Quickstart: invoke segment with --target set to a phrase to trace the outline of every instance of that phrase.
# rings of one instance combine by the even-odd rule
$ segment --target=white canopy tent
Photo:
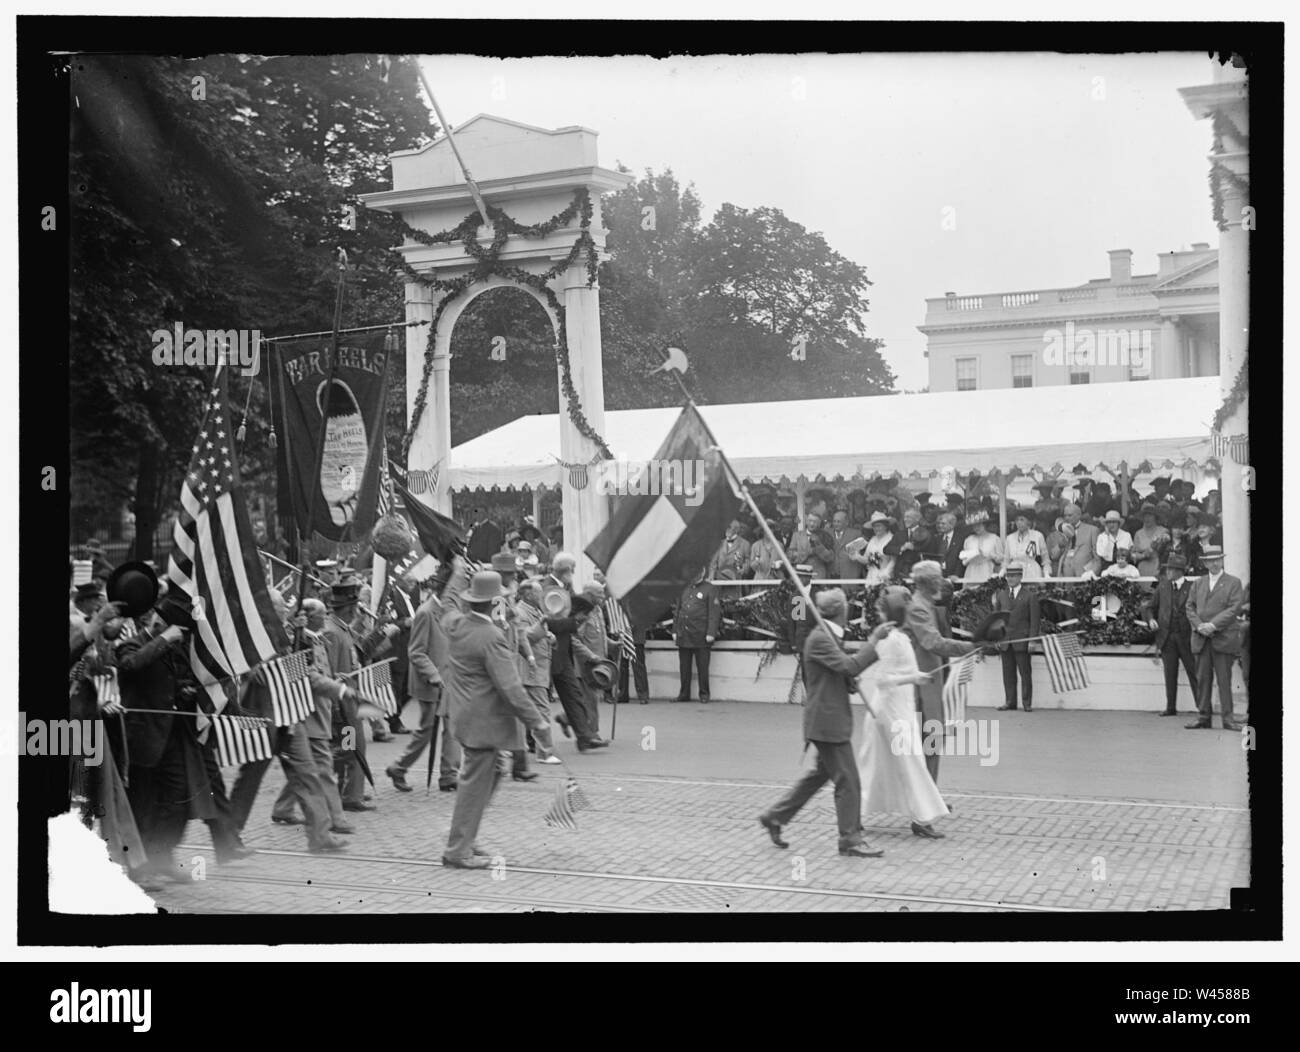
[[[700,411],[739,474],[749,481],[822,481],[896,475],[929,479],[950,468],[962,475],[1026,475],[1038,471],[1069,473],[1076,465],[1112,472],[1123,461],[1135,475],[1141,470],[1201,469],[1211,461],[1210,428],[1220,397],[1218,376],[1154,381],[700,406]],[[523,417],[452,449],[447,481],[452,490],[530,489],[561,484],[559,417],[551,414]],[[616,459],[636,463],[652,458],[681,410],[671,407],[606,412],[604,436]]]

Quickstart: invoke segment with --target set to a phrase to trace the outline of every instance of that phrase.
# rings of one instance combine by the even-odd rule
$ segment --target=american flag
[[[573,777],[568,777],[558,787],[554,798],[544,817],[545,825],[572,830],[578,829],[575,814],[576,810],[590,807],[590,803]]]
[[[224,768],[272,758],[274,754],[271,743],[272,726],[269,720],[253,717],[217,716],[213,718],[216,738],[216,757],[218,766]]]
[[[392,657],[367,666],[356,671],[356,690],[359,694],[375,700],[385,715],[396,715],[398,710],[397,702],[392,682],[391,667]]]
[[[271,700],[274,726],[287,727],[300,722],[314,712],[316,707],[309,676],[310,651],[301,650],[266,662],[260,668],[265,677]]]
[[[120,703],[121,699],[118,685],[116,668],[109,667],[105,672],[92,675],[91,679],[95,688],[99,706],[102,707],[109,704]]]
[[[605,600],[604,605],[605,616],[611,635],[617,637],[620,641],[622,653],[626,661],[635,663],[636,655],[635,644],[629,619],[619,600],[610,597]]]
[[[226,371],[220,364],[180,492],[181,509],[175,524],[167,574],[173,592],[179,590],[194,603],[195,625],[190,644],[190,666],[209,697],[212,712],[220,712],[228,699],[221,684],[288,649],[288,638],[270,602],[248,516],[226,404]],[[200,715],[199,729],[206,728],[207,720]]]
[[[1079,633],[1047,634],[1043,638],[1044,653],[1053,691],[1058,694],[1087,688],[1090,684],[1085,660],[1079,639]]]
[[[975,665],[981,655],[976,651],[963,656],[950,673],[942,691],[942,700],[945,726],[955,726],[964,722],[966,717],[966,709],[969,693],[969,686],[973,679]]]

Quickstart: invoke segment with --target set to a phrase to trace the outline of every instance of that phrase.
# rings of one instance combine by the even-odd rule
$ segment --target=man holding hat
[[[477,838],[481,820],[499,781],[498,751],[514,749],[520,721],[540,735],[545,729],[545,722],[523,688],[513,650],[492,617],[494,603],[506,596],[499,573],[490,570],[475,573],[469,589],[461,595],[469,612],[448,609],[441,622],[448,642],[448,656],[457,688],[452,707],[452,731],[462,747],[464,758],[447,845],[442,856],[442,865],[454,868],[481,869],[489,867],[491,858],[478,849]]]
[[[1164,576],[1141,610],[1149,626],[1155,633],[1155,645],[1163,662],[1166,696],[1166,706],[1159,716],[1177,716],[1178,671],[1180,662],[1185,670],[1194,702],[1199,698],[1196,661],[1192,646],[1192,627],[1187,615],[1187,605],[1194,585],[1185,578],[1186,560],[1180,553],[1172,553],[1164,567]]]
[[[1009,613],[1005,631],[1011,640],[996,643],[1001,656],[1005,703],[998,707],[1000,711],[1015,710],[1017,706],[1016,686],[1019,674],[1021,698],[1025,712],[1032,712],[1032,668],[1028,642],[1020,641],[1039,635],[1040,613],[1039,598],[1034,588],[1023,586],[1024,563],[1013,558],[1007,565],[1005,576],[1006,586],[993,595],[992,609]]]
[[[1187,617],[1192,629],[1191,648],[1197,659],[1197,674],[1199,719],[1185,726],[1189,729],[1210,728],[1213,710],[1212,699],[1214,683],[1218,684],[1222,725],[1225,730],[1239,730],[1233,718],[1232,667],[1241,650],[1241,628],[1238,618],[1244,599],[1242,581],[1224,572],[1223,549],[1217,546],[1205,546],[1200,554],[1207,572],[1192,587],[1187,603]]]

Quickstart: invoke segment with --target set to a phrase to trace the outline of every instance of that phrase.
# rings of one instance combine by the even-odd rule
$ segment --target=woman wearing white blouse
[[[865,584],[871,586],[888,582],[892,579],[898,545],[893,543],[895,539],[891,529],[894,519],[879,511],[875,511],[867,524],[871,534],[857,551],[850,552],[850,558],[866,567]]]
[[[967,584],[983,582],[997,575],[1005,559],[1005,549],[1000,537],[987,530],[987,513],[978,510],[968,517],[967,522],[974,527],[974,532],[966,537],[959,558],[965,567],[963,581]]]
[[[1021,560],[1024,564],[1024,579],[1029,580],[1040,579],[1050,576],[1048,561],[1046,540],[1039,530],[1031,528],[1031,517],[1025,512],[1019,512],[1015,518],[1016,531],[1007,536],[1005,546],[1006,555],[1009,560]]]

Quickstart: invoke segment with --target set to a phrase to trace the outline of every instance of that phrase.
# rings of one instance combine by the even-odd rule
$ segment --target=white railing
[[[1040,296],[1038,292],[1020,292],[1003,294],[1001,298],[1001,305],[1005,308],[1013,308],[1038,304]]]

